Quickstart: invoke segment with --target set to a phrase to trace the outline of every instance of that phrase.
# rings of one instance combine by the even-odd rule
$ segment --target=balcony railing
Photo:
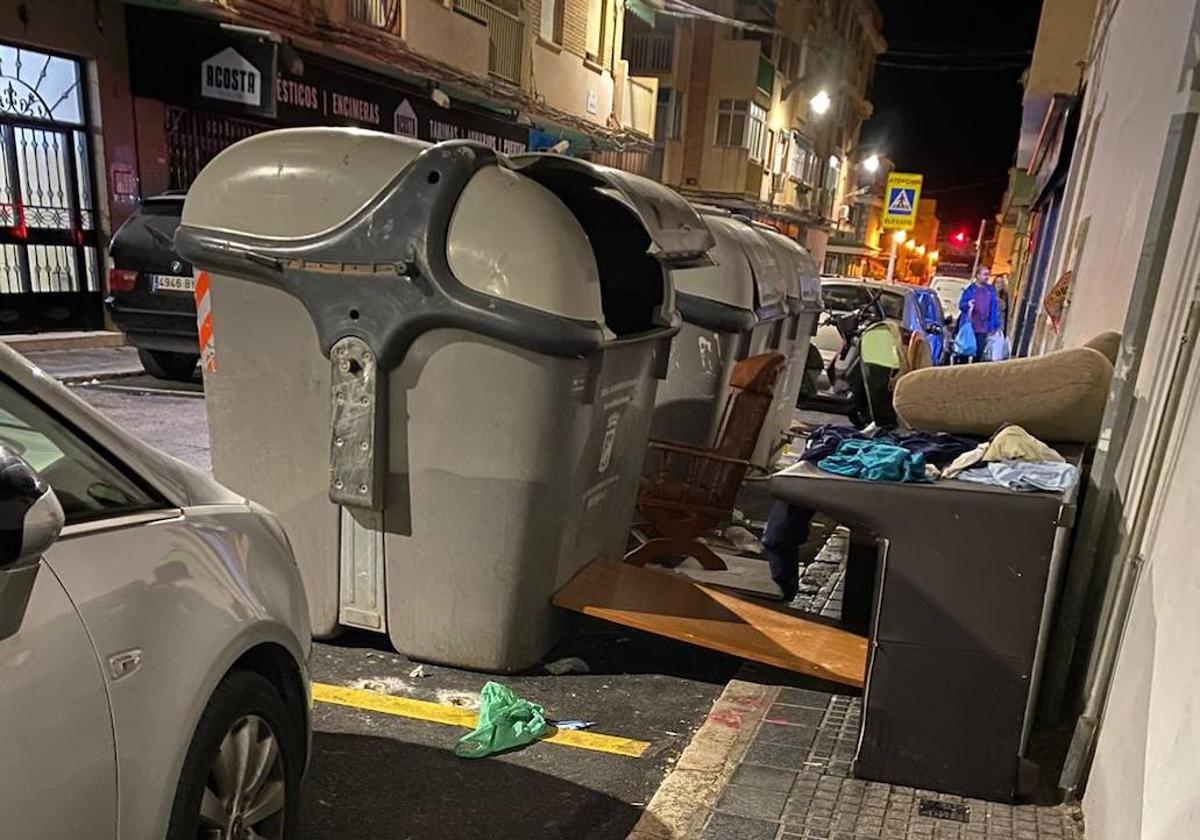
[[[522,45],[524,34],[524,22],[515,15],[485,0],[454,0],[454,10],[487,25],[489,37],[489,70],[492,75],[517,85],[521,83]]]
[[[625,31],[623,57],[628,61],[631,73],[644,74],[671,73],[673,66],[674,32],[641,32],[633,33]]]
[[[349,19],[361,24],[388,31],[395,31],[399,12],[400,0],[347,0],[347,15]]]

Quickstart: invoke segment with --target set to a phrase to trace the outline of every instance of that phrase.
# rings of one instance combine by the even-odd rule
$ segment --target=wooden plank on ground
[[[860,688],[864,680],[868,640],[853,633],[802,617],[794,613],[746,600],[680,576],[605,560],[596,560],[587,565],[558,592],[553,601],[554,605],[645,631],[793,671]]]

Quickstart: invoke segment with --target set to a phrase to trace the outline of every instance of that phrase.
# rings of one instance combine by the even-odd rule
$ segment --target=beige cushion
[[[932,368],[910,372],[898,379],[893,400],[900,422],[912,429],[988,436],[1007,423],[1017,424],[1042,441],[1093,444],[1097,438],[1112,376],[1112,364],[1100,351],[1087,347],[1000,362]]]
[[[1098,334],[1082,346],[1096,350],[1101,353],[1109,360],[1110,364],[1115,365],[1121,342],[1121,333],[1114,331],[1109,331]]]

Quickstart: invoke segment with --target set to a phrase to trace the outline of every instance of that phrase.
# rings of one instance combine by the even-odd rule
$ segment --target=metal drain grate
[[[918,811],[920,815],[928,817],[965,823],[969,822],[970,814],[970,809],[968,805],[959,803],[947,802],[929,799],[920,799]]]

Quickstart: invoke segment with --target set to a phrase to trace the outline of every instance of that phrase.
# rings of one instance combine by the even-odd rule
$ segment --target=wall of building
[[[546,104],[601,125],[606,124],[612,111],[614,86],[612,74],[582,60],[572,53],[538,41],[533,46],[533,84],[538,95],[544,98]]]
[[[590,6],[589,0],[562,0],[562,37],[559,43],[554,42],[552,33],[541,32],[541,0],[532,0],[526,5],[532,53],[529,86],[532,92],[552,107],[601,125],[607,125],[613,112],[614,94],[614,56],[619,56],[624,11],[612,0],[603,4],[606,19],[603,29],[604,36],[599,55],[592,60],[587,57],[587,31]]]
[[[1121,330],[1143,239],[1171,113],[1177,108],[1183,58],[1188,43],[1189,1],[1167,0],[1145,6],[1117,3],[1107,28],[1108,38],[1095,47],[1063,215],[1057,227],[1056,259],[1052,260],[1047,276],[1050,283],[1068,269],[1074,272],[1061,336],[1045,330],[1044,349],[1075,346],[1103,330]]]
[[[81,5],[73,0],[43,0],[37,3],[0,0],[0,40],[14,44],[53,50],[85,60],[89,85],[87,96],[93,127],[90,138],[93,152],[95,178],[99,192],[96,203],[99,210],[103,242],[136,206],[137,192],[135,184],[137,165],[132,98],[130,94],[125,42],[124,5],[116,0],[105,0]],[[114,189],[114,176],[122,189]]]
[[[406,44],[412,50],[423,55],[434,56],[460,70],[481,77],[487,77],[489,70],[489,38],[486,26],[454,11],[438,0],[404,0],[400,15],[400,33]]]
[[[1194,444],[1200,434],[1200,362],[1182,372],[1181,416],[1165,430],[1168,445],[1161,479],[1153,489],[1148,530],[1140,548],[1143,562],[1123,636],[1083,804],[1089,840],[1171,840],[1195,835],[1200,819],[1200,661],[1195,654],[1195,640],[1200,634],[1200,573],[1195,548],[1200,539],[1200,450]],[[1076,224],[1073,235],[1079,246],[1077,277],[1063,343],[1072,344],[1101,329],[1122,326],[1170,115],[1177,107],[1186,44],[1198,36],[1196,0],[1163,0],[1136,7],[1120,4],[1102,34],[1088,102],[1092,125],[1081,127],[1088,146],[1076,158],[1076,168],[1086,170],[1086,179],[1068,200],[1077,202],[1075,217],[1059,225],[1060,235],[1075,221],[1089,220],[1085,238]],[[1136,492],[1145,479],[1152,431],[1161,415],[1189,304],[1196,298],[1200,269],[1195,243],[1200,235],[1200,151],[1193,148],[1139,375],[1135,387],[1137,405],[1121,470],[1132,487],[1121,502],[1127,533]]]
[[[1077,63],[1086,56],[1091,34],[1091,27],[1097,0],[1044,0],[1040,17],[1037,38],[1025,87],[1027,95],[1036,94],[1074,91],[1080,79],[1080,69]]]
[[[1084,803],[1089,840],[1173,840],[1194,835],[1200,822],[1200,659],[1195,654],[1195,640],[1200,637],[1200,569],[1197,565],[1195,547],[1200,541],[1200,521],[1195,514],[1200,498],[1200,400],[1200,360],[1183,373],[1182,417],[1167,430],[1171,440],[1142,552],[1144,562],[1125,629]],[[1196,294],[1200,260],[1191,247],[1200,231],[1200,152],[1192,152],[1191,173],[1179,213],[1137,391],[1139,428],[1146,430],[1163,407],[1170,368],[1180,345],[1186,309]],[[1143,439],[1142,450],[1130,459],[1136,487],[1145,468],[1148,433],[1142,431],[1133,440]]]

